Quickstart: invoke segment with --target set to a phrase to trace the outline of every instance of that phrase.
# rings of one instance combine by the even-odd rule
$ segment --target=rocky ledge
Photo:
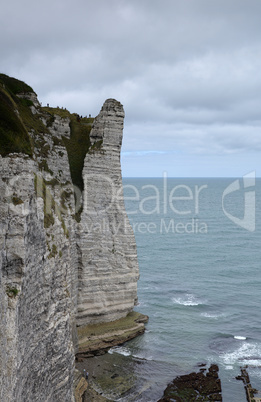
[[[143,334],[145,330],[145,324],[148,320],[148,316],[135,312],[131,312],[125,317],[116,321],[106,323],[89,325],[83,326],[78,328],[78,334],[79,344],[78,353],[76,357],[79,360],[86,357],[92,357],[95,355],[100,355],[106,353],[111,347],[122,344],[130,340],[139,335]]]
[[[214,401],[222,401],[221,388],[221,382],[218,376],[219,367],[213,364],[210,367],[208,371],[204,375],[205,368],[200,369],[198,373],[194,372],[187,375],[179,376],[177,377],[169,384],[164,392],[164,396],[157,402],[168,402],[173,401],[177,402],[188,401],[192,402],[197,401],[205,402]]]

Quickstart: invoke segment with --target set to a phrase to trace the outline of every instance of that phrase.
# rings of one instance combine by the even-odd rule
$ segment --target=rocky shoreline
[[[126,317],[116,321],[100,324],[96,324],[78,328],[79,347],[76,357],[76,372],[75,397],[78,393],[77,402],[105,402],[117,399],[129,394],[135,385],[135,375],[126,368],[124,362],[125,356],[109,354],[107,354],[110,348],[124,344],[135,337],[144,333],[145,329],[145,324],[148,320],[148,316],[135,312],[131,312]],[[192,401],[201,400],[202,402],[211,401],[222,401],[221,386],[221,382],[218,375],[219,366],[212,364],[207,371],[206,364],[200,364],[198,373],[194,372],[186,375],[178,376],[167,386],[162,397],[158,402],[168,402],[174,400],[178,402],[186,400]],[[83,377],[84,371],[89,373],[88,383]]]
[[[149,317],[140,313],[132,311],[127,316],[116,321],[100,324],[87,325],[87,326],[78,328],[78,339],[79,341],[78,352],[76,356],[76,363],[75,392],[76,402],[94,401],[95,402],[104,402],[110,400],[100,395],[103,393],[96,391],[97,386],[94,381],[96,378],[96,371],[100,371],[103,378],[106,371],[107,370],[110,374],[109,378],[117,382],[123,392],[126,387],[126,382],[124,377],[116,378],[120,376],[114,372],[110,373],[107,367],[104,371],[99,369],[100,365],[96,365],[92,357],[104,355],[111,347],[121,345],[130,340],[144,333],[145,329],[145,323],[148,321]],[[82,374],[84,369],[89,372],[91,372],[91,380],[87,383]]]
[[[166,386],[157,375],[157,371],[153,365],[152,361],[148,361],[131,355],[123,354],[128,350],[128,346],[124,344],[123,348],[116,348],[102,355],[97,354],[91,358],[80,358],[76,363],[77,370],[81,373],[85,370],[89,372],[88,386],[82,398],[78,402],[105,402],[119,400],[131,402],[142,401],[169,402],[174,401],[179,402],[192,401],[211,402],[219,402],[223,400],[221,382],[219,375],[219,367],[215,364],[211,364],[208,368],[205,363],[198,363],[196,371],[179,376],[176,371],[176,377]],[[247,370],[247,366],[241,369],[241,375],[235,378],[243,381],[246,393],[246,401],[261,401],[261,393],[251,386],[249,376]],[[157,382],[161,385],[162,389],[157,389],[156,396],[152,385]],[[145,367],[145,371],[149,372],[149,379],[139,375],[144,372],[144,368],[140,371],[139,368]],[[244,391],[242,387],[242,400],[244,400]],[[175,375],[174,370],[172,379]]]
[[[170,383],[164,391],[164,385],[161,390],[164,395],[160,398],[155,396],[152,390],[144,396],[142,392],[137,392],[137,382],[139,379],[133,371],[132,373],[130,362],[131,358],[115,353],[109,353],[104,355],[91,358],[82,359],[82,361],[76,363],[77,368],[81,373],[85,368],[89,373],[88,388],[84,394],[82,401],[104,402],[113,401],[120,399],[128,401],[150,401],[167,402],[174,401],[178,402],[189,401],[200,401],[204,402],[211,401],[222,402],[221,383],[218,374],[218,365],[211,365],[208,370],[204,367],[200,368],[198,373],[194,372],[186,375],[178,376]],[[146,385],[144,384],[139,389],[146,391]]]

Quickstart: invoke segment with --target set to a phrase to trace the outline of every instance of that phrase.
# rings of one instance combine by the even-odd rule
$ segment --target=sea
[[[162,395],[167,384],[177,376],[199,370],[199,364],[217,364],[222,385],[223,402],[246,402],[243,382],[235,379],[240,373],[240,367],[247,365],[252,386],[261,390],[261,217],[261,180],[252,172],[241,178],[168,178],[166,174],[159,178],[127,178],[123,179],[125,206],[136,238],[140,275],[138,286],[138,304],[134,309],[149,316],[145,334],[132,340],[124,345],[110,350],[110,355],[123,356],[125,368],[134,374],[135,383],[130,391],[117,400],[124,401],[157,401]]]

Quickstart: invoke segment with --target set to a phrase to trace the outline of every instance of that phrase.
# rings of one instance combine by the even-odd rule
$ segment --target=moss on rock
[[[89,325],[78,327],[79,350],[79,354],[90,354],[103,351],[107,351],[110,347],[122,344],[131,339],[144,333],[145,329],[144,323],[148,321],[148,317],[137,312],[132,311],[125,317],[115,321],[105,323]]]

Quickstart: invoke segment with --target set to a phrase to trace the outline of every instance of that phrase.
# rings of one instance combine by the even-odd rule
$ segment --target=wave
[[[136,305],[134,306],[137,307],[147,307],[147,303],[143,301],[138,301]]]
[[[220,356],[226,365],[233,365],[237,363],[240,363],[240,365],[247,365],[260,366],[261,364],[261,344],[259,343],[253,343],[245,342],[235,350],[231,352],[224,353]]]
[[[186,306],[196,306],[204,304],[204,302],[200,300],[195,296],[192,294],[187,294],[181,297],[172,297],[172,299],[173,303]]]
[[[131,352],[130,351],[127,347],[120,346],[116,346],[111,348],[110,348],[108,352],[109,353],[111,354],[116,353],[120,354],[124,356],[131,356]]]
[[[225,370],[233,370],[234,367],[231,365],[227,365],[226,367],[225,365]]]
[[[134,358],[142,360],[153,360],[152,356],[146,356],[142,354],[132,354],[131,350],[128,348],[124,346],[117,346],[113,347],[107,352],[111,354],[117,353],[124,356],[131,356]]]
[[[153,285],[149,286],[145,286],[143,287],[139,286],[139,290],[143,291],[146,290],[154,290],[152,291],[156,290],[160,290],[161,289],[157,286]]]
[[[223,313],[207,313],[205,312],[200,314],[201,316],[206,318],[217,319],[225,316],[225,314]]]

